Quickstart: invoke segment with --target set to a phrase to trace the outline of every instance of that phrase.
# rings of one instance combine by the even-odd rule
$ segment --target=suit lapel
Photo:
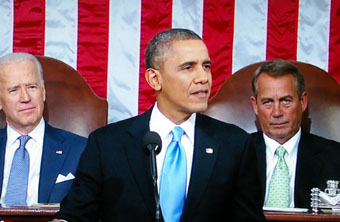
[[[65,147],[64,142],[65,139],[59,134],[58,134],[56,130],[46,123],[45,127],[45,131],[43,149],[41,164],[40,173],[39,189],[38,200],[39,203],[46,203],[49,201],[50,195],[52,191],[56,181],[56,179],[62,168],[65,159],[69,150],[69,147]]]
[[[192,168],[189,187],[187,197],[183,211],[183,215],[196,205],[200,203],[200,200],[206,188],[209,181],[210,176],[213,170],[219,147],[218,141],[214,139],[210,132],[208,128],[209,122],[207,119],[202,119],[201,115],[197,113],[195,128],[195,135],[194,150]]]
[[[251,136],[254,138],[254,143],[256,152],[257,164],[258,170],[260,177],[261,189],[262,193],[261,197],[263,198],[262,202],[263,201],[264,203],[264,198],[266,189],[266,146],[263,137],[263,133],[261,132],[257,132],[259,133],[255,133]]]
[[[131,171],[134,178],[138,187],[147,207],[152,215],[155,215],[155,206],[156,204],[154,196],[154,192],[151,174],[150,169],[150,155],[146,151],[145,147],[142,146],[142,140],[144,135],[149,129],[149,122],[152,108],[145,113],[135,118],[135,119],[131,126],[128,130],[128,141],[125,145],[126,154]]]
[[[310,186],[314,187],[318,185],[318,179],[322,170],[323,166],[322,162],[318,161],[317,155],[320,151],[318,147],[314,146],[310,141],[311,141],[308,134],[302,131],[301,138],[299,143],[297,159],[296,172],[294,199],[295,199],[295,207],[308,207],[310,204]]]
[[[0,129],[0,168],[1,166],[0,175],[0,195],[1,197],[3,182],[3,177],[4,165],[5,153],[7,138],[7,129],[6,127],[2,129]]]

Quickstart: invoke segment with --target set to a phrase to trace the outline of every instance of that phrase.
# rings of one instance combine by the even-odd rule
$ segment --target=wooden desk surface
[[[59,207],[47,206],[49,207],[14,207],[8,208],[0,207],[0,222],[24,222],[22,221],[29,222],[48,222],[51,217],[59,210]]]
[[[0,207],[0,222],[6,221],[17,222],[48,222],[51,216],[53,216],[59,209],[59,207],[53,207],[49,206],[47,207],[24,207],[6,208]],[[270,211],[265,211],[264,213],[268,221],[320,221],[329,222],[340,221],[340,214],[330,214],[320,213],[318,214],[306,213],[286,212]]]
[[[269,211],[265,211],[264,213],[268,221],[323,221],[325,222],[338,221],[340,222],[340,214],[331,214],[321,213],[315,214],[311,213],[307,213],[287,212]]]

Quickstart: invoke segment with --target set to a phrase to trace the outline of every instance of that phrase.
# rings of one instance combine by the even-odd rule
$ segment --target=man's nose
[[[20,93],[20,101],[22,102],[26,102],[30,100],[30,94],[26,88],[23,88]]]

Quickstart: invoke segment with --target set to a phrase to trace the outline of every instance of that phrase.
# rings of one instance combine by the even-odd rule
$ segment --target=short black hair
[[[157,34],[149,43],[146,51],[145,58],[146,69],[151,68],[159,68],[162,64],[165,55],[167,51],[170,47],[172,43],[178,40],[184,40],[195,39],[202,40],[200,36],[194,32],[190,30],[186,29],[176,28],[177,29],[172,29],[166,30]]]

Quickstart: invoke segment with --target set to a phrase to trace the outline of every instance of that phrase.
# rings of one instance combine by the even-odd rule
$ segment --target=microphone
[[[156,218],[156,222],[160,221],[160,209],[159,196],[157,184],[157,170],[156,159],[156,155],[160,153],[162,145],[162,141],[158,133],[157,133],[153,131],[147,131],[143,138],[143,145],[150,153],[150,165],[151,173],[153,181],[154,192],[156,204],[156,212],[155,216]]]

